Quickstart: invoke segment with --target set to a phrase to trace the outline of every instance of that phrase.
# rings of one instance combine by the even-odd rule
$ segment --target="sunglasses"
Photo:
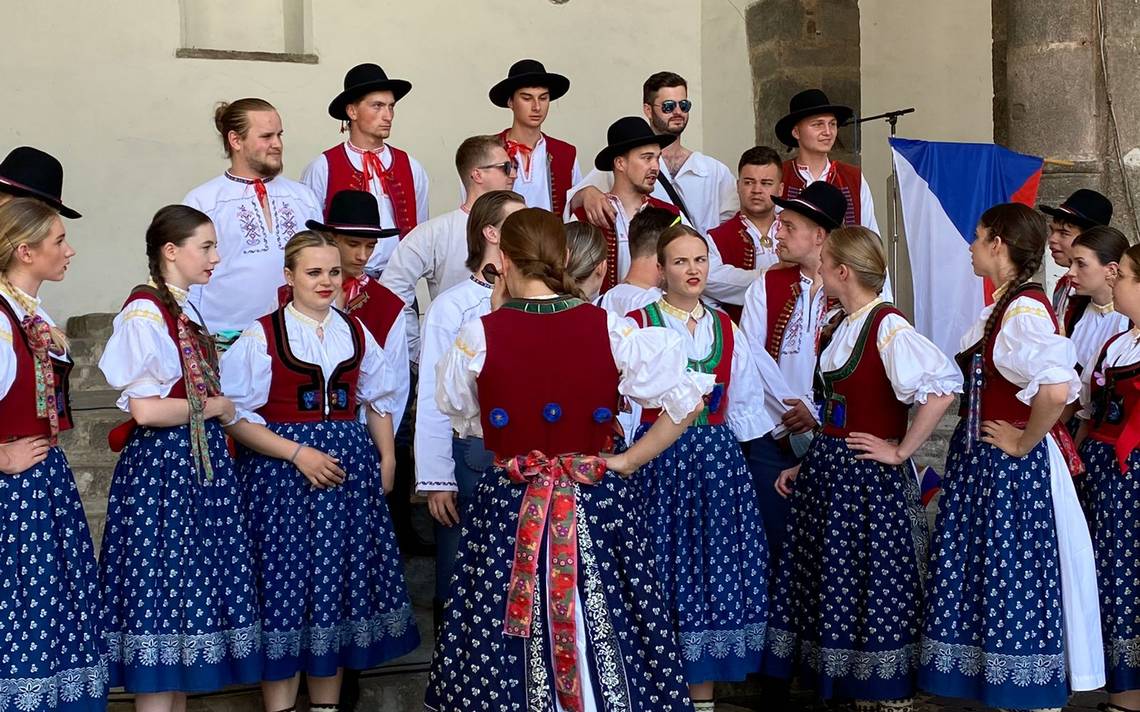
[[[667,100],[662,102],[658,107],[665,113],[671,113],[679,107],[683,113],[689,113],[692,107],[692,102],[687,99],[678,101],[672,100]]]
[[[482,170],[495,169],[500,169],[508,176],[517,170],[517,167],[513,160],[509,160],[504,162],[479,166],[477,168]]]

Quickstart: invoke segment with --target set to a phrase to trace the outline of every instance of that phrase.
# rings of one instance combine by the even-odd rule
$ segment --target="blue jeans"
[[[436,546],[436,564],[435,597],[440,601],[446,600],[458,552],[460,535],[467,510],[474,498],[477,484],[484,471],[492,464],[493,454],[484,448],[482,438],[453,439],[453,457],[455,464],[455,477],[458,489],[456,507],[459,517],[459,524],[447,527],[435,522],[434,527]]]
[[[774,563],[778,560],[785,537],[786,522],[791,502],[779,494],[775,489],[775,483],[781,471],[795,465],[797,461],[791,451],[781,448],[770,434],[747,443],[747,462],[757,496],[769,549],[770,561]]]

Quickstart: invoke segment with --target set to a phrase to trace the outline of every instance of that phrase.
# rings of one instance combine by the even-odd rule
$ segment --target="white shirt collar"
[[[826,159],[820,176],[813,176],[807,165],[799,161],[797,155],[794,165],[797,171],[804,180],[809,184],[820,180],[825,180],[829,172],[831,164],[830,160]]]
[[[384,144],[380,149],[362,149],[352,144],[350,140],[345,140],[345,146],[348,151],[359,154],[372,153],[380,157],[385,157],[389,149],[388,144]]]
[[[690,318],[698,323],[704,317],[707,311],[703,304],[699,300],[697,304],[691,311],[686,311],[669,303],[664,296],[657,301],[659,307],[663,312],[676,318],[686,323]]]
[[[323,320],[319,321],[313,319],[303,314],[294,307],[292,300],[286,307],[286,312],[288,313],[303,325],[314,330],[319,328],[324,329],[329,323],[334,315],[334,310],[330,309]]]
[[[865,305],[846,317],[846,322],[851,323],[859,319],[876,306],[884,302],[881,297],[876,297]]]

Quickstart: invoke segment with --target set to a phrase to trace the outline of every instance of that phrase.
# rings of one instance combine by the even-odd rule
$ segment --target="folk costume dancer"
[[[1076,237],[1089,228],[1109,225],[1113,214],[1113,206],[1110,200],[1099,192],[1089,189],[1078,189],[1057,207],[1041,205],[1037,208],[1050,217],[1048,248],[1052,258],[1059,267],[1070,267],[1072,260],[1069,252]],[[1053,311],[1061,318],[1069,312],[1068,301],[1074,295],[1070,276],[1066,273],[1055,284],[1052,299]],[[1064,331],[1068,336],[1072,331]]]
[[[565,234],[568,251],[565,270],[567,276],[575,286],[573,295],[586,302],[597,304],[600,300],[600,288],[607,271],[607,243],[599,228],[590,224],[577,221],[572,221],[565,226]]]
[[[1065,334],[1072,340],[1077,352],[1077,369],[1080,374],[1095,359],[1104,343],[1109,337],[1128,329],[1130,325],[1128,318],[1114,310],[1111,279],[1114,265],[1118,265],[1129,245],[1127,238],[1119,231],[1112,227],[1099,226],[1087,229],[1076,237],[1066,252],[1071,262],[1067,274],[1070,290],[1064,314],[1058,313],[1062,320]]]

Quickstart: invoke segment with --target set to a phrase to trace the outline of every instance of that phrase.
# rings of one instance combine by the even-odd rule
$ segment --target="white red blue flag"
[[[969,252],[979,218],[986,209],[998,203],[1015,202],[1033,205],[1037,196],[1043,158],[1017,153],[995,144],[932,142],[891,137],[890,142],[897,177],[914,290],[914,318],[916,328],[950,356],[959,351],[960,339],[977,317],[985,302],[983,281],[973,273]]]

